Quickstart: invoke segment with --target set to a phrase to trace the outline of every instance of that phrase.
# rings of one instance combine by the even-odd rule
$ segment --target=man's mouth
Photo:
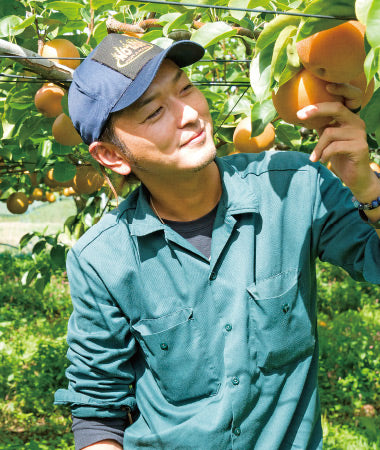
[[[205,130],[206,129],[202,129],[202,130],[195,134],[183,143],[181,146],[182,147],[190,144],[191,145],[196,144],[202,142],[206,135]]]

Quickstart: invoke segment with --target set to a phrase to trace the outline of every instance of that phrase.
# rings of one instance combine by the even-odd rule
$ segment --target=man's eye
[[[194,84],[190,83],[184,87],[183,90],[184,91],[186,91],[193,87],[193,85]]]
[[[152,119],[159,115],[160,111],[161,113],[162,107],[160,107],[157,109],[145,119],[147,120]]]

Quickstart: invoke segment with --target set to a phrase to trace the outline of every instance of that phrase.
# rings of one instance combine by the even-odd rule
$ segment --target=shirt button
[[[160,346],[161,349],[164,350],[168,350],[168,345],[165,343],[161,343]]]
[[[235,431],[233,431],[236,436],[240,436],[241,432],[241,429],[238,427],[233,430]]]
[[[283,312],[286,314],[289,310],[290,309],[289,304],[285,303],[287,304],[284,304],[282,307]]]
[[[215,280],[217,275],[216,274],[215,272],[211,272],[209,279],[211,280]]]
[[[234,385],[238,385],[239,383],[240,382],[238,377],[233,377],[232,380],[232,384]]]
[[[228,323],[225,325],[226,332],[227,330],[228,332],[232,330],[232,325]]]

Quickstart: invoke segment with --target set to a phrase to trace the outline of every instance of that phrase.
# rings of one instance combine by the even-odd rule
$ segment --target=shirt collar
[[[141,236],[149,234],[166,228],[166,225],[162,223],[153,211],[150,205],[149,198],[149,191],[142,184],[139,188],[139,194],[138,194],[135,212],[132,222],[131,227],[131,235]]]
[[[215,161],[221,174],[222,190],[221,202],[222,202],[229,215],[239,214],[249,212],[259,212],[259,200],[253,191],[251,186],[231,164],[224,159],[220,158],[216,158]]]
[[[238,173],[236,169],[223,159],[217,157],[215,161],[221,174],[222,190],[221,202],[225,210],[225,215],[232,215],[250,212],[258,212],[259,208],[259,200],[246,180]],[[149,191],[142,185],[139,189],[137,199],[135,212],[130,229],[132,235],[141,236],[149,234],[161,230],[167,230],[167,225],[161,223],[159,219],[153,211],[149,202]]]

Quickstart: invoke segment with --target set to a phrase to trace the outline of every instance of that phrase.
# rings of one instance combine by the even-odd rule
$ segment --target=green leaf
[[[160,18],[160,24],[166,23],[165,24],[162,31],[163,35],[166,36],[170,31],[169,27],[170,29],[171,24],[181,17],[181,14],[179,13],[170,13],[163,16]],[[169,20],[161,21],[161,20],[163,17],[167,17],[168,19]]]
[[[113,3],[113,1],[111,0],[92,0],[92,7],[95,9],[97,9],[105,5],[112,5]]]
[[[255,55],[256,55],[271,44],[275,42],[279,35],[285,27],[292,25],[298,27],[300,21],[300,17],[292,16],[281,15],[267,23],[264,29],[257,40],[255,51]]]
[[[267,98],[270,94],[271,88],[270,76],[271,68],[271,61],[273,49],[273,42],[271,45],[264,48],[252,61],[250,67],[250,83],[254,93],[258,101],[262,101]]]
[[[366,36],[368,41],[373,48],[380,47],[380,2],[378,1],[373,1],[369,9],[366,24],[367,28],[366,29]]]
[[[299,57],[297,52],[296,45],[296,35],[291,39],[286,48],[286,65],[279,77],[277,81],[278,81],[278,86],[280,86],[288,81],[301,69],[301,65]]]
[[[164,49],[168,48],[169,47],[173,44],[173,40],[165,37],[160,37],[160,38],[153,40],[152,43],[153,43]]]
[[[170,23],[175,20],[182,15],[180,14],[182,13],[175,12],[177,13],[168,13],[160,16],[159,19],[159,24],[163,25],[169,23]]]
[[[349,18],[354,19],[355,15],[354,0],[336,0],[328,2],[325,0],[314,0],[305,8],[304,12],[305,14],[320,15],[327,15],[337,17],[343,17],[348,20]],[[335,27],[343,23],[345,21],[336,19],[337,20],[330,19],[328,20],[320,18],[308,18],[303,20],[303,23],[299,30],[297,41],[301,40],[320,31]]]
[[[174,30],[176,30],[184,28],[184,25],[188,24],[192,22],[192,12],[188,11],[180,15],[165,26],[167,34]]]
[[[3,117],[1,121],[2,129],[2,139],[8,139],[12,137],[15,129],[15,124],[13,123],[9,123],[7,119]]]
[[[380,68],[380,48],[376,48],[376,49],[371,48],[366,57],[364,64],[364,71],[366,75],[367,81],[367,82],[370,81],[379,70]]]
[[[219,128],[217,133],[218,137],[222,139],[226,142],[228,143],[232,143],[233,141],[233,137],[234,131],[236,127],[234,126],[224,126],[220,128]]]
[[[29,109],[34,108],[33,99],[28,88],[22,89],[21,90],[18,86],[18,90],[11,90],[12,94],[7,97],[7,108],[23,110],[24,109]]]
[[[149,32],[145,33],[143,37],[144,41],[152,42],[153,41],[162,37],[162,30],[150,30]]]
[[[191,40],[196,42],[200,44],[206,48],[226,38],[236,35],[237,30],[228,25],[223,22],[216,22],[212,23],[207,23],[198,30],[195,31],[192,35]]]
[[[55,1],[48,3],[47,8],[48,9],[52,9],[60,12],[64,14],[69,20],[73,20],[78,19],[78,17],[80,9],[82,9],[84,5],[80,3],[68,1]]]
[[[228,4],[229,7],[231,8],[235,7],[240,8],[248,8],[250,1],[251,0],[230,0]],[[230,13],[232,17],[238,20],[242,20],[246,13],[245,11],[241,11],[231,10]]]
[[[357,19],[364,24],[366,24],[368,15],[368,12],[374,0],[356,0],[355,3],[355,11]]]
[[[32,250],[33,255],[34,254],[38,254],[42,252],[45,249],[46,245],[46,241],[45,239],[41,239],[35,244]]]
[[[262,102],[258,102],[253,105],[251,113],[252,129],[252,137],[261,134],[264,130],[267,124],[273,120],[276,117],[277,113],[274,107],[271,98]]]
[[[70,180],[75,176],[76,172],[76,168],[74,165],[64,161],[59,161],[61,162],[57,162],[54,166],[54,177],[56,181],[61,182],[69,181]]]
[[[325,0],[314,0],[309,2],[307,6],[304,11],[305,14],[326,15],[337,17],[341,17],[347,20],[355,18],[355,0],[332,0],[328,2]],[[327,22],[331,20],[321,19]]]
[[[380,121],[380,110],[379,106],[380,102],[380,89],[377,89],[374,93],[369,103],[361,110],[360,117],[365,121],[368,134],[369,133],[375,133],[379,125]]]
[[[46,286],[49,282],[50,281],[50,277],[42,276],[39,277],[38,276],[34,284],[34,288],[35,288],[37,292],[43,292]]]
[[[71,235],[74,227],[77,222],[77,216],[75,215],[71,216],[70,216],[65,220],[64,227],[64,231],[67,235]]]
[[[5,37],[13,36],[21,34],[23,31],[23,29],[20,29],[16,30],[16,27],[20,25],[23,21],[20,17],[13,15],[9,15],[11,16],[7,16],[0,19],[0,38]]]
[[[20,24],[15,26],[14,29],[15,30],[22,30],[22,31],[29,26],[33,24],[36,18],[36,15],[34,14],[29,17],[21,22]]]
[[[37,269],[34,267],[33,266],[30,270],[24,273],[21,279],[21,284],[24,285],[29,285],[37,275]]]
[[[52,143],[52,153],[55,155],[64,156],[72,153],[72,147],[70,146],[66,146],[59,143],[54,140]]]
[[[52,151],[52,143],[50,140],[46,139],[40,144],[39,148],[40,154],[45,158],[46,158],[51,155]]]
[[[67,93],[65,93],[61,100],[61,106],[62,104],[63,111],[69,118],[70,116],[68,106],[68,97]]]
[[[106,25],[106,21],[104,20],[96,25],[94,29],[93,37],[94,37],[97,43],[100,43],[107,35],[108,34]]]
[[[80,11],[82,19],[86,22],[89,23],[91,22],[91,16],[90,11],[82,7]]]
[[[27,139],[28,139],[35,134],[36,134],[36,129],[40,129],[40,125],[43,120],[44,122],[44,118],[40,118],[35,116],[30,116],[32,117],[25,118],[27,119],[23,122],[18,135],[19,141],[19,145],[23,146],[23,145]]]
[[[50,258],[54,267],[60,269],[64,269],[65,267],[65,246],[58,244],[58,245],[52,248],[50,252]]]
[[[276,127],[275,131],[277,136],[280,141],[294,149],[298,150],[302,142],[302,138],[298,130],[292,125],[283,123],[279,123]]]
[[[380,125],[378,125],[375,131],[375,138],[379,146],[380,144]]]
[[[21,240],[20,238],[19,247],[21,249],[23,249],[35,235],[34,231],[33,233],[28,233],[22,236]]]
[[[296,36],[295,35],[297,31],[297,27],[293,25],[289,25],[282,30],[277,39],[274,46],[272,59],[271,66],[271,80],[279,81],[281,75],[287,64],[288,60],[288,47],[292,42],[292,36]]]
[[[315,18],[307,18],[303,23],[298,32],[297,41],[299,41],[312,35],[318,32],[338,26],[344,23],[340,20],[334,20],[330,19],[330,20]]]

